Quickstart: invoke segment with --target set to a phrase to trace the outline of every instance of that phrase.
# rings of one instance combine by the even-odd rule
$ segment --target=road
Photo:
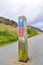
[[[28,50],[29,58],[32,58],[32,60],[30,64],[31,65],[43,65],[43,34],[39,35],[32,37],[28,39]],[[17,53],[18,49],[18,42],[14,44],[13,44],[0,48],[0,65],[16,65],[14,64],[16,63],[12,64],[12,60],[14,59],[14,61],[16,57],[17,59],[18,51]]]

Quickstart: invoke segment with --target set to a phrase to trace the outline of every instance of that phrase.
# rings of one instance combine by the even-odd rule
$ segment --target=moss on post
[[[19,41],[18,48],[18,55],[19,61],[26,62],[28,59],[28,46],[27,42]]]

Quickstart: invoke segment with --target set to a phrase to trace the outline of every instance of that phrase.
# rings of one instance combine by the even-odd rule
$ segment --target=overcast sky
[[[0,0],[0,16],[1,16],[12,19],[13,20],[17,22],[18,22],[18,17],[23,15],[27,17],[27,23],[30,25],[37,27],[41,29],[43,29],[43,0]]]

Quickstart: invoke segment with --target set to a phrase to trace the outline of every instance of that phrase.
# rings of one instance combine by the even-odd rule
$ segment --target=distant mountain
[[[27,26],[27,28],[28,38],[30,38],[30,37],[38,35],[43,33],[43,31],[42,31],[39,29],[35,27],[31,26]]]
[[[40,29],[32,26],[28,26],[26,27],[30,27],[38,31],[43,32],[43,30]]]
[[[17,23],[15,21],[8,19],[7,19],[4,17],[0,17],[0,23],[4,23],[4,24],[13,26],[17,27]]]

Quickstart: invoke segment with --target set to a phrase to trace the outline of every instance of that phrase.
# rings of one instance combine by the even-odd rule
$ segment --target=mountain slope
[[[30,27],[38,31],[43,32],[43,30],[40,29],[36,27],[32,26],[27,26]]]
[[[28,38],[39,34],[41,34],[43,33],[39,30],[31,26],[28,26],[27,28]]]
[[[13,26],[17,27],[17,23],[14,21],[9,19],[3,18],[5,17],[0,17],[0,23],[4,23],[4,24]]]

